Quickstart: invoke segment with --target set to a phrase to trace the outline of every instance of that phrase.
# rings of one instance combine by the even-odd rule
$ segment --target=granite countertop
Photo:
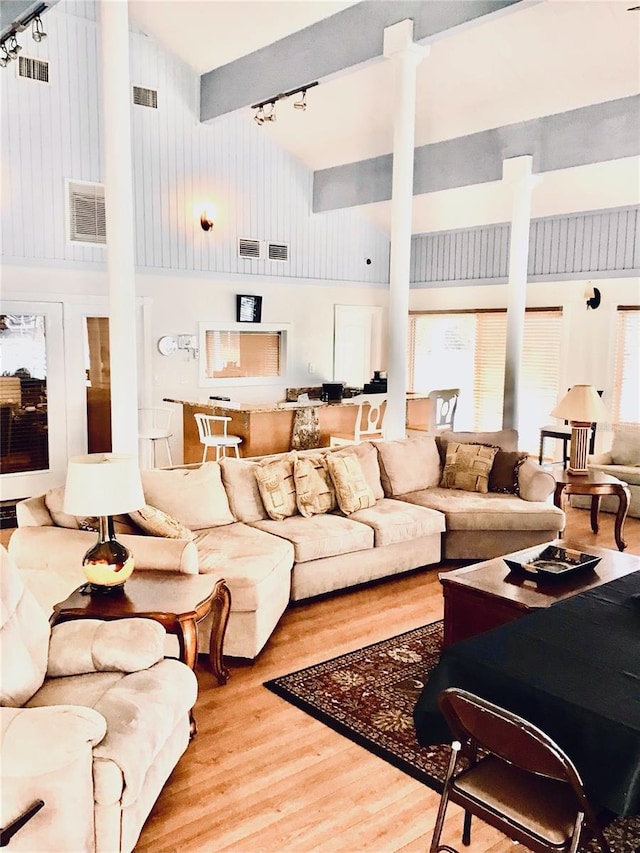
[[[292,410],[306,408],[315,408],[340,405],[345,406],[355,406],[354,398],[345,398],[339,402],[324,402],[320,400],[311,400],[307,402],[287,402],[283,401],[270,403],[243,403],[231,401],[215,400],[183,400],[171,398],[163,398],[164,402],[186,405],[203,408],[215,408],[254,413],[267,412],[273,412],[283,410]],[[427,393],[409,392],[406,400],[427,399]]]

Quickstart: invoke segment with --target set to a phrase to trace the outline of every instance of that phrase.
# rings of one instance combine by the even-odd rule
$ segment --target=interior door
[[[360,388],[371,379],[374,370],[381,369],[380,359],[381,345],[381,324],[382,308],[375,306],[336,305],[334,315],[334,381],[343,382],[348,386]]]
[[[67,464],[67,448],[63,324],[62,303],[28,302],[1,300],[0,305],[0,487],[2,500],[18,499],[43,492],[64,482]]]

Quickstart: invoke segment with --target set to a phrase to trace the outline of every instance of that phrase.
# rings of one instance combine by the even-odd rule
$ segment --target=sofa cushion
[[[259,490],[255,470],[260,463],[252,460],[238,459],[231,457],[224,457],[220,462],[222,479],[229,501],[231,512],[237,521],[247,523],[268,518]]]
[[[536,502],[523,500],[516,496],[508,494],[470,492],[457,489],[434,488],[401,496],[401,500],[440,511],[446,516],[446,531],[458,530],[463,531],[486,530],[498,532],[502,530],[524,531],[529,530],[548,530],[554,533],[563,529],[565,520],[562,510],[545,501]]]
[[[377,442],[376,446],[380,460],[381,478],[385,495],[389,497],[439,485],[441,476],[441,464],[435,438],[431,436],[410,438]]]
[[[483,493],[488,491],[489,474],[498,448],[480,444],[462,444],[455,442],[448,442],[445,464],[440,485],[444,488],[452,488]]]
[[[44,498],[45,504],[56,526],[71,529],[97,529],[97,519],[92,516],[76,516],[65,512],[63,508],[65,487],[63,486],[48,490],[45,494]]]
[[[298,563],[374,548],[374,536],[372,528],[337,514],[330,513],[305,518],[299,515],[288,518],[281,522],[269,521],[256,522],[254,526],[263,531],[275,534],[288,540],[293,545],[295,562]]]
[[[489,476],[488,487],[488,492],[497,492],[517,494],[519,490],[518,475],[519,468],[528,457],[527,452],[509,451],[498,450],[493,461]]]
[[[181,522],[159,509],[147,504],[139,510],[129,513],[131,520],[145,533],[163,538],[184,539],[188,540],[193,539],[193,532]]]
[[[351,453],[338,456],[334,454],[326,456],[330,475],[335,488],[337,501],[341,511],[347,515],[357,510],[373,506],[376,500],[372,490],[368,484],[357,456]]]
[[[307,517],[332,511],[336,508],[336,496],[329,472],[326,460],[323,456],[315,456],[296,459],[294,463],[294,476],[297,504],[300,514]]]
[[[231,592],[231,608],[233,612],[257,610],[260,605],[261,590],[269,576],[284,562],[289,564],[289,571],[293,565],[294,555],[293,545],[285,539],[268,533],[243,523],[236,523],[231,525],[200,532],[196,535],[200,574],[211,574],[215,579],[224,577]],[[266,521],[278,531],[286,522]]]
[[[445,529],[445,518],[442,513],[423,507],[396,500],[385,498],[376,502],[373,507],[359,510],[351,514],[349,518],[371,527],[374,533],[374,546],[378,547],[415,539],[419,537],[442,533]]]
[[[640,426],[636,425],[629,426],[625,425],[616,425],[614,428],[611,451],[612,463],[616,465],[631,466],[640,466]]]
[[[503,450],[510,451],[516,451],[518,448],[518,434],[516,429],[504,429],[499,431],[487,432],[463,432],[443,431],[436,439],[440,452],[443,464],[446,456],[446,446],[448,442],[452,441],[464,444],[483,444],[491,446],[495,446]]]
[[[207,462],[196,469],[142,469],[141,476],[145,500],[150,505],[156,507],[178,520],[191,530],[196,530],[230,524],[234,522],[225,490],[221,478],[220,465],[216,462]]]
[[[332,456],[355,455],[360,463],[364,476],[376,500],[383,498],[385,496],[381,480],[381,472],[378,453],[377,449],[374,443],[368,441],[355,445],[350,445],[334,450],[330,451]]]
[[[255,475],[262,500],[269,518],[279,521],[298,513],[293,470],[296,455],[293,451],[284,458],[280,459],[261,462],[255,469]]]

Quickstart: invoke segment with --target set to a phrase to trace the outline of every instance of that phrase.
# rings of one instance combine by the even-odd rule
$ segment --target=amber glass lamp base
[[[99,518],[99,526],[98,541],[85,554],[83,560],[83,570],[90,585],[90,592],[100,594],[116,594],[123,591],[125,581],[131,576],[134,566],[133,558],[129,550],[115,539],[112,516]]]

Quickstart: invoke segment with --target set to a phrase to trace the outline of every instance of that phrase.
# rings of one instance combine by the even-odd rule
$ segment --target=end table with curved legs
[[[563,493],[567,495],[575,494],[591,496],[590,522],[593,533],[597,534],[599,530],[598,518],[600,499],[602,495],[615,495],[620,499],[615,521],[615,539],[618,550],[623,551],[626,547],[626,543],[623,537],[623,529],[629,506],[630,498],[630,491],[627,484],[610,475],[591,470],[585,475],[570,474],[565,470],[559,473],[553,472],[556,482],[554,497],[554,504],[561,509],[562,497]]]

